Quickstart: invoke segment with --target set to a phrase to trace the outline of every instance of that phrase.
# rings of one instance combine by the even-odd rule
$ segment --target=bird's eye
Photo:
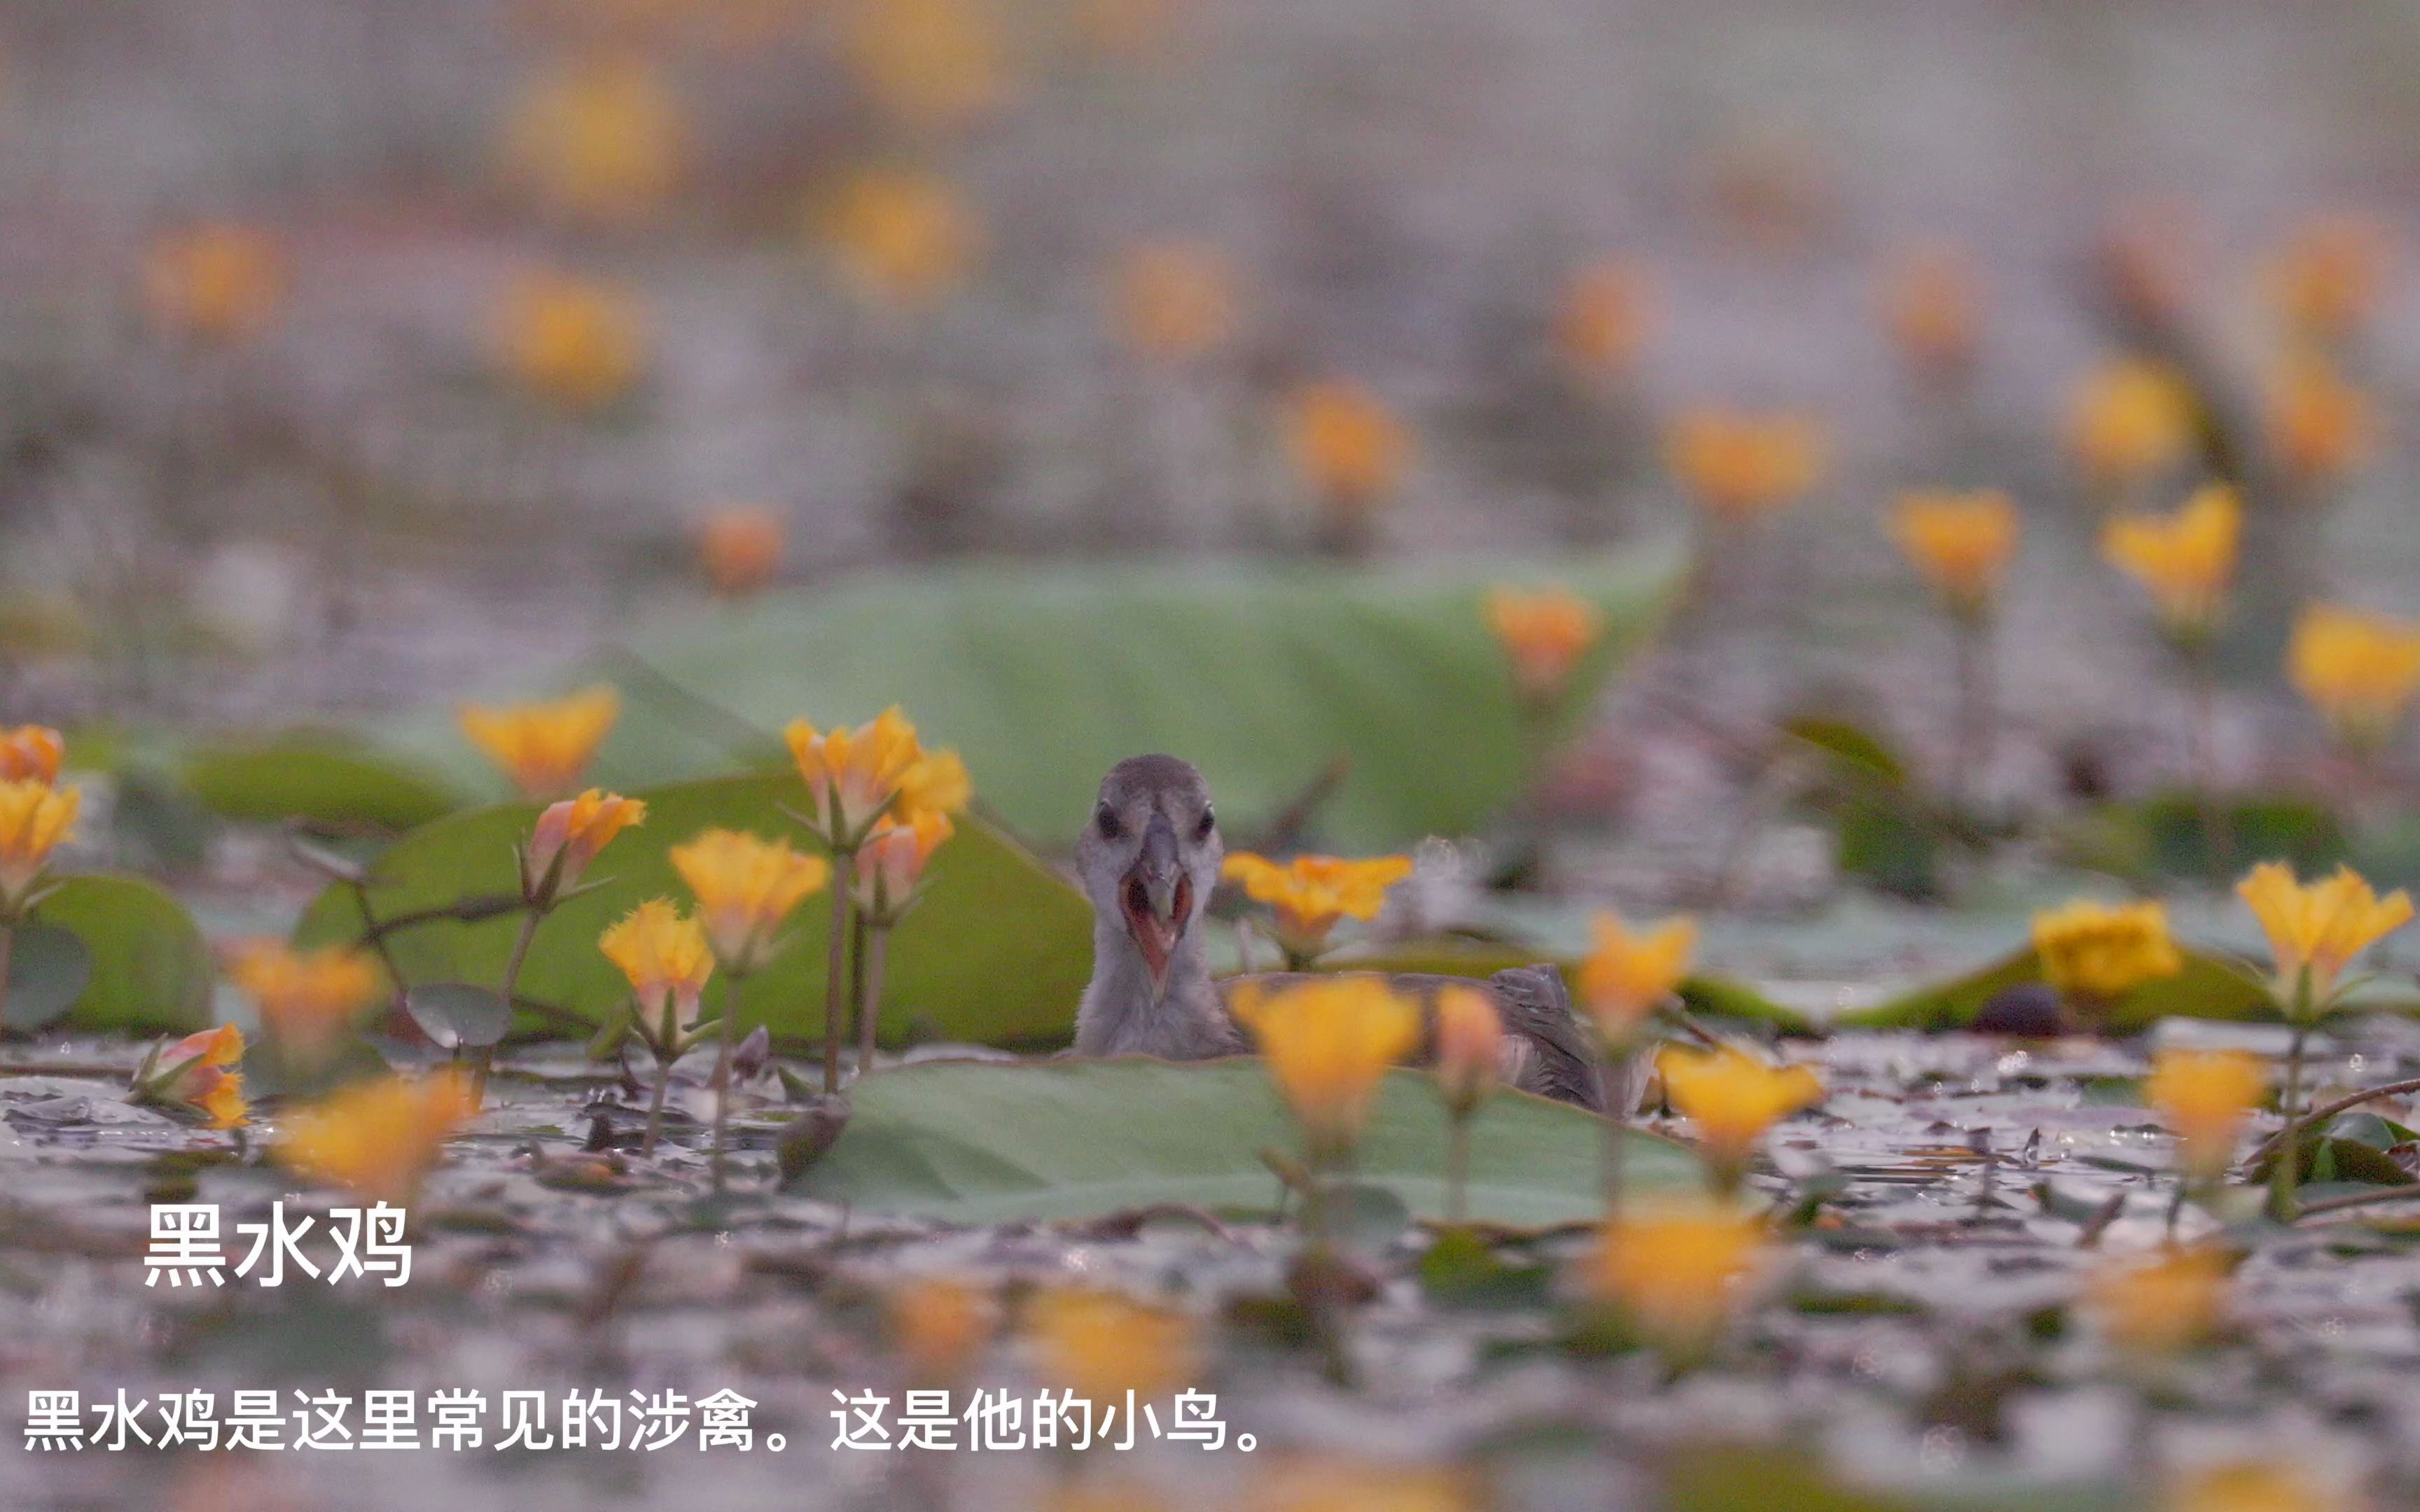
[[[1100,835],[1105,839],[1116,840],[1124,834],[1124,826],[1115,812],[1105,804],[1096,809],[1095,825]]]
[[[1208,839],[1215,825],[1215,812],[1212,809],[1205,807],[1195,827],[1193,839],[1198,842]]]

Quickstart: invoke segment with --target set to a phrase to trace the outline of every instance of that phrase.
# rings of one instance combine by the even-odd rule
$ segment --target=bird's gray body
[[[1147,1055],[1174,1059],[1197,1059],[1248,1052],[1251,1041],[1228,1011],[1228,994],[1242,981],[1282,986],[1282,974],[1218,981],[1210,972],[1198,915],[1217,885],[1223,852],[1205,780],[1188,763],[1156,754],[1122,761],[1104,779],[1094,813],[1077,847],[1078,869],[1095,911],[1094,969],[1078,1011],[1075,1050],[1086,1056]],[[1392,974],[1389,983],[1420,1002],[1425,1015],[1437,989],[1453,981],[1481,987],[1495,1004],[1507,1032],[1501,1071],[1505,1084],[1595,1109],[1602,1105],[1596,1062],[1556,967],[1537,964],[1500,971],[1483,981],[1418,974]]]

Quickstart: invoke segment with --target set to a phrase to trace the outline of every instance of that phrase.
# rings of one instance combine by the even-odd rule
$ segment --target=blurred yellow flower
[[[458,723],[466,737],[513,781],[526,798],[542,803],[558,798],[575,789],[607,734],[617,721],[621,705],[616,688],[600,684],[557,700],[504,706],[462,705],[458,713]]]
[[[2362,1504],[2296,1466],[2246,1462],[2204,1468],[2178,1476],[2162,1500],[2160,1512],[2357,1512]]]
[[[477,1104],[468,1075],[449,1069],[420,1077],[389,1076],[349,1088],[287,1116],[274,1153],[281,1164],[305,1178],[341,1185],[363,1199],[409,1206],[427,1171],[441,1160],[445,1140],[477,1113]]]
[[[845,181],[821,208],[816,224],[845,280],[867,302],[909,311],[928,310],[957,291],[971,274],[981,250],[981,228],[974,212],[950,181],[928,173],[877,168],[861,171]]]
[[[351,1028],[363,1011],[380,999],[386,985],[377,958],[356,947],[334,945],[299,951],[276,939],[255,939],[236,948],[229,962],[227,977],[256,1003],[265,1034],[287,1057],[308,1064],[317,1062]]]
[[[2150,1257],[2112,1260],[2098,1267],[2087,1279],[2083,1303],[2099,1334],[2113,1349],[2129,1355],[2164,1358],[2194,1348],[2211,1339],[2226,1319],[2232,1286],[2229,1257],[2207,1247],[2170,1247]]]
[[[82,790],[76,787],[54,788],[43,780],[30,779],[0,781],[0,921],[12,920],[23,912],[56,847],[70,832],[81,805]]]
[[[1709,1051],[1668,1044],[1656,1059],[1671,1104],[1691,1120],[1719,1185],[1729,1188],[1742,1180],[1759,1141],[1773,1122],[1822,1101],[1824,1091],[1821,1078],[1803,1065],[1773,1066],[1754,1056],[1730,1046]]]
[[[972,801],[971,780],[958,751],[945,748],[922,753],[901,777],[892,814],[903,822],[912,822],[925,813],[951,816],[964,812]]]
[[[287,275],[284,255],[276,240],[264,230],[229,223],[208,223],[160,238],[149,250],[145,266],[146,291],[153,316],[166,329],[201,341],[230,345],[244,343],[261,334],[276,316],[286,295]]]
[[[2166,364],[2148,360],[2128,358],[2109,361],[2086,376],[2076,387],[2069,417],[2069,444],[2079,465],[2096,486],[2116,490],[2140,484],[2181,462],[2194,440],[2194,400],[2182,378]]]
[[[163,1051],[155,1052],[136,1077],[136,1099],[202,1113],[215,1128],[231,1128],[246,1121],[249,1116],[240,1067],[245,1049],[244,1036],[235,1025],[225,1025],[187,1036]]]
[[[2191,637],[2206,633],[2218,620],[2236,570],[2242,522],[2241,501],[2233,487],[2213,484],[2198,488],[2179,510],[2164,516],[2127,516],[2109,521],[2102,536],[2102,555],[2149,591],[2164,626],[2174,635]]]
[[[831,868],[823,857],[796,852],[787,841],[768,841],[752,834],[715,827],[668,851],[668,860],[697,900],[699,914],[714,954],[726,970],[741,976],[761,968],[777,952],[779,930],[800,901],[827,885]]]
[[[643,1036],[667,1059],[676,1056],[692,1039],[705,986],[714,968],[713,953],[705,930],[695,918],[682,916],[669,900],[659,898],[643,903],[599,935],[598,949],[628,979]]]
[[[1770,1246],[1761,1222],[1727,1203],[1695,1202],[1634,1203],[1603,1226],[1595,1248],[1580,1266],[1579,1282],[1591,1301],[1613,1307],[1634,1331],[1677,1361],[1690,1361],[1705,1353],[1747,1300],[1767,1262]]]
[[[1195,1384],[1200,1350],[1199,1331],[1191,1319],[1182,1313],[1140,1304],[1111,1292],[1057,1288],[1038,1294],[1028,1306],[1025,1329],[1035,1353],[1035,1371],[1046,1385],[1068,1390],[1097,1404],[1125,1406],[1125,1394],[1132,1390],[1140,1402]]]
[[[999,1326],[999,1305],[990,1290],[963,1281],[923,1276],[894,1288],[886,1294],[885,1307],[890,1335],[910,1380],[922,1383],[954,1383],[990,1340]]]
[[[2145,1099],[2179,1138],[2179,1167],[2189,1184],[2204,1184],[2220,1179],[2233,1160],[2237,1139],[2253,1108],[2269,1089],[2269,1067],[2260,1057],[2245,1052],[2167,1049],[2159,1053],[2144,1087]]]
[[[1487,995],[1472,987],[1448,986],[1440,989],[1434,1003],[1435,1077],[1450,1112],[1457,1118],[1468,1117],[1485,1099],[1498,1081],[1504,1033],[1498,1012]]]
[[[1355,1142],[1375,1091],[1389,1068],[1419,1045],[1422,1030],[1419,1009],[1378,977],[1353,973],[1271,992],[1249,981],[1237,989],[1232,1006],[1234,1018],[1251,1033],[1274,1080],[1304,1131],[1314,1163],[1326,1165],[1343,1157]]]
[[[1475,1512],[1484,1504],[1465,1473],[1450,1469],[1315,1458],[1283,1461],[1256,1477],[1249,1500],[1239,1504],[1256,1512]]]
[[[0,730],[0,781],[37,781],[46,784],[54,784],[63,764],[65,741],[55,729],[29,724]]]
[[[701,524],[698,534],[698,560],[705,576],[716,592],[737,599],[763,590],[773,579],[783,560],[786,532],[781,516],[768,507],[734,504],[712,512]]]
[[[1489,590],[1484,606],[1487,624],[1512,663],[1516,682],[1524,696],[1536,704],[1548,704],[1559,698],[1575,666],[1603,633],[1604,618],[1594,604],[1560,586],[1532,592],[1501,585]]]
[[[914,727],[895,704],[868,723],[853,730],[837,727],[820,733],[806,719],[794,720],[784,731],[784,739],[800,772],[811,800],[814,828],[826,844],[836,851],[853,851],[899,795],[904,782],[924,758]]]
[[[523,858],[522,879],[525,898],[539,905],[549,904],[563,891],[574,886],[597,854],[622,830],[644,823],[646,811],[645,802],[591,788],[574,798],[558,801],[541,811]]]
[[[638,381],[647,355],[644,323],[638,302],[625,291],[604,282],[547,270],[525,275],[511,284],[497,313],[498,344],[506,368],[535,393],[569,410],[596,410],[624,396]]]
[[[563,212],[611,220],[633,219],[656,208],[674,188],[687,152],[688,126],[680,101],[653,61],[637,51],[613,50],[559,61],[527,85],[506,129],[506,169],[548,205]]]
[[[2387,740],[2420,685],[2420,625],[2322,603],[2304,609],[2292,629],[2288,653],[2288,671],[2294,686],[2320,713],[2340,740],[2359,748],[2372,748]]]
[[[1825,471],[1827,448],[1823,427],[1807,417],[1786,414],[1760,414],[1709,408],[1685,411],[1668,427],[1665,446],[1666,465],[1703,510],[1720,519],[1747,520],[1769,515],[1799,500],[1820,482]]]
[[[1625,1046],[1637,1034],[1645,1020],[1673,995],[1689,974],[1698,938],[1698,921],[1689,916],[1678,916],[1637,932],[1616,914],[1601,910],[1592,920],[1593,949],[1578,969],[1580,1005],[1592,1018],[1606,1047]]]
[[[2376,408],[2367,393],[2343,378],[2328,362],[2306,354],[2285,362],[2273,376],[2265,400],[2264,420],[2271,449],[2292,475],[2309,481],[2328,481],[2362,462],[2375,444]]]
[[[2324,1009],[2335,996],[2342,971],[2365,949],[2413,918],[2411,896],[2399,888],[2381,899],[2366,879],[2347,866],[2323,880],[2301,885],[2288,864],[2273,861],[2256,866],[2238,885],[2237,894],[2251,909],[2268,939],[2273,957],[2279,1006],[2289,1014]]]
[[[1885,267],[1882,289],[1882,316],[1885,333],[1910,369],[1921,378],[1956,378],[1970,371],[1979,345],[1982,310],[1982,283],[1972,251],[1951,243],[1931,243],[1903,248]]]
[[[1634,365],[1652,325],[1649,285],[1644,270],[1628,260],[1609,259],[1575,271],[1565,283],[1553,331],[1555,349],[1569,372],[1587,381],[1599,382],[1621,376]]]
[[[1169,363],[1196,361],[1225,346],[1232,337],[1236,318],[1235,273],[1229,259],[1218,248],[1201,242],[1169,241],[1144,244],[1128,250],[1118,259],[1111,289],[1116,323],[1129,347],[1142,356]]]
[[[2339,342],[2355,333],[2371,316],[2378,302],[2391,249],[2387,230],[2375,221],[2355,215],[2318,217],[2304,224],[2270,267],[2268,284],[2272,304],[2292,333],[2319,342]]]
[[[2148,981],[2178,974],[2184,963],[2169,935],[2165,907],[2156,901],[2115,905],[2079,899],[2059,908],[2035,913],[2032,923],[2033,941],[2044,979],[2060,993],[2099,1004],[2118,998]]]
[[[1356,860],[1318,855],[1301,855],[1282,864],[1248,851],[1226,856],[1221,877],[1243,887],[1249,898],[1272,907],[1277,939],[1289,955],[1305,960],[1321,952],[1332,929],[1345,918],[1365,921],[1375,918],[1382,908],[1387,891],[1412,873],[1414,862],[1404,855]]]
[[[1362,520],[1399,486],[1409,457],[1411,439],[1399,419],[1361,384],[1342,379],[1307,383],[1290,396],[1286,417],[1289,450],[1299,476],[1335,521],[1349,523]]]
[[[923,131],[963,128],[995,107],[1005,94],[1007,82],[988,7],[978,0],[855,0],[849,10],[846,58],[859,85],[878,107],[903,125]]]
[[[854,875],[854,903],[865,918],[884,928],[895,922],[913,897],[931,856],[954,831],[947,814],[927,808],[907,821],[878,820],[856,856]]]
[[[2004,491],[1979,490],[1971,493],[1913,492],[1900,496],[1893,521],[1893,534],[1901,550],[1955,614],[1970,618],[1985,613],[1995,596],[2018,544],[2021,524],[2014,504]]]

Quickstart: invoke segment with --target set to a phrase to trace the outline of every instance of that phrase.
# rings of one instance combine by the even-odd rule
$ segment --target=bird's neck
[[[1147,962],[1121,920],[1103,920],[1096,924],[1094,972],[1079,1011],[1075,1048],[1083,1055],[1146,1054],[1184,1059],[1218,1052],[1233,1033],[1212,978],[1199,928],[1189,929],[1176,941],[1164,980],[1155,982]]]

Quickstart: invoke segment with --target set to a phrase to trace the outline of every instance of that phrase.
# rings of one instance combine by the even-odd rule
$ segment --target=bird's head
[[[1106,775],[1093,813],[1077,846],[1078,867],[1100,921],[1122,928],[1138,950],[1156,988],[1166,984],[1170,965],[1218,881],[1224,850],[1206,781],[1192,764],[1167,755],[1143,755],[1122,761]]]

